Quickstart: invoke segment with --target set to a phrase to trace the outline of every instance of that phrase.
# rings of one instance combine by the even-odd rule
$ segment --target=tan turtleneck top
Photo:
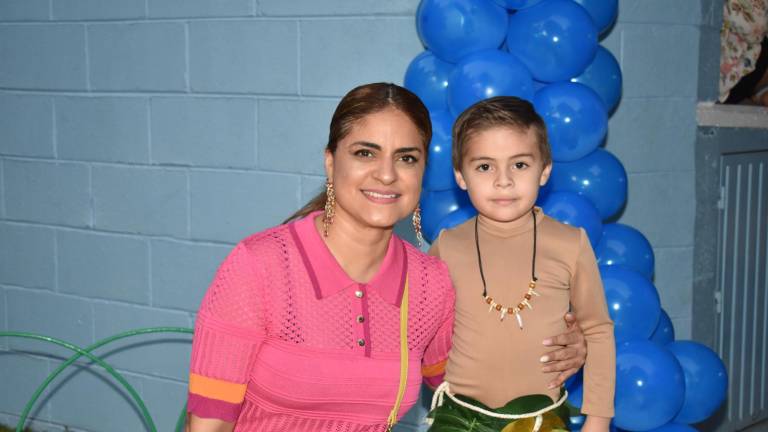
[[[479,270],[475,239],[475,218],[440,234],[429,252],[447,262],[456,292],[456,301],[453,343],[446,368],[445,380],[450,383],[452,392],[469,396],[493,408],[499,408],[516,397],[532,394],[545,394],[557,401],[559,389],[547,390],[547,385],[557,374],[542,372],[541,356],[553,349],[542,346],[543,339],[565,332],[566,326],[563,318],[571,306],[585,335],[588,351],[584,374],[584,398],[582,408],[584,414],[612,418],[615,377],[615,350],[612,321],[609,316],[595,257],[585,231],[563,224],[545,215],[537,208],[536,290],[541,296],[533,296],[530,302],[533,309],[524,309],[521,315],[524,327],[521,331],[514,316],[508,315],[500,322],[500,312],[491,311],[482,296],[483,286]],[[480,217],[478,225],[478,237],[488,294],[498,303],[511,307],[520,303],[527,291],[531,276],[533,240],[533,217],[527,217],[509,224],[499,224]]]

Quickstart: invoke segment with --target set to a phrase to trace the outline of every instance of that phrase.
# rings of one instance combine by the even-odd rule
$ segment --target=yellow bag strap
[[[405,392],[407,381],[409,355],[408,350],[408,298],[409,286],[408,277],[406,274],[405,284],[400,309],[400,379],[397,397],[393,408],[387,420],[387,431],[391,431],[392,428],[397,421],[397,417],[403,397]]]

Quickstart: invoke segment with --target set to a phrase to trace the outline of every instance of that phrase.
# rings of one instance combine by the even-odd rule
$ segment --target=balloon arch
[[[425,174],[421,204],[424,235],[431,243],[441,230],[459,225],[476,214],[466,193],[455,184],[451,159],[451,127],[456,117],[469,106],[485,98],[501,95],[515,96],[530,100],[547,125],[554,163],[551,179],[537,201],[547,214],[567,224],[585,228],[596,254],[617,342],[617,360],[614,428],[622,430],[679,432],[696,430],[687,425],[705,420],[724,402],[727,385],[727,375],[723,363],[711,349],[692,341],[674,341],[674,330],[667,314],[661,308],[659,296],[653,283],[654,255],[649,241],[635,228],[615,222],[627,201],[627,175],[621,161],[601,146],[606,139],[608,119],[621,99],[622,75],[618,61],[598,41],[611,30],[617,16],[617,0],[421,0],[416,17],[418,34],[426,50],[413,59],[405,73],[405,86],[420,96],[430,110],[434,133],[429,150],[430,164]],[[577,407],[581,405],[581,377],[569,380],[570,403]],[[572,417],[572,429],[578,430],[584,417]]]

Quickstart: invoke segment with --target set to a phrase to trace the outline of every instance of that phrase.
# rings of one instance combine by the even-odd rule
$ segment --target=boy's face
[[[552,168],[551,164],[544,166],[533,130],[530,128],[523,132],[509,127],[495,127],[477,133],[466,143],[463,160],[459,171],[455,171],[456,181],[461,188],[467,190],[473,204],[479,213],[485,217],[498,222],[512,222],[527,214],[533,207],[538,195],[539,188],[547,182]]]

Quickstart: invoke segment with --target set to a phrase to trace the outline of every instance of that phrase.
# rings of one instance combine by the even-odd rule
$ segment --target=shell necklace
[[[514,315],[521,330],[523,327],[523,321],[521,313],[525,308],[533,309],[531,303],[533,296],[541,296],[535,291],[537,279],[535,271],[537,235],[536,211],[534,207],[531,211],[533,219],[533,246],[531,279],[528,285],[528,290],[521,300],[516,306],[508,307],[497,302],[487,294],[487,286],[484,274],[478,234],[478,216],[475,220],[475,240],[480,274],[483,285],[483,289],[482,296],[485,303],[489,305],[489,313],[495,310],[501,314],[499,318],[502,322],[506,315]]]

